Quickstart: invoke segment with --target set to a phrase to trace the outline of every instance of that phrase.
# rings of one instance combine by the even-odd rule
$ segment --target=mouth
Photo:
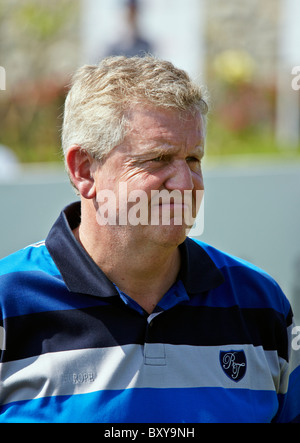
[[[151,205],[151,224],[158,225],[156,224],[165,225],[170,225],[192,226],[194,222],[194,218],[192,216],[193,210],[192,205],[184,202],[171,202],[169,201],[165,202],[163,201],[158,203]]]
[[[161,202],[161,203],[153,205],[155,208],[155,206],[162,207],[179,208],[189,208],[189,205],[185,203],[179,202],[181,203],[171,202]]]

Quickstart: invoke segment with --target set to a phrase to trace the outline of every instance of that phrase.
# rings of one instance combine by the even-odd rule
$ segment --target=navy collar
[[[75,202],[64,209],[50,231],[46,239],[46,246],[60,272],[65,283],[69,290],[73,292],[105,297],[118,295],[116,287],[102,271],[76,239],[72,231],[75,228],[80,224],[81,212],[80,202]],[[215,288],[225,281],[222,274],[210,257],[201,246],[189,238],[185,238],[187,239],[179,246],[181,255],[181,268],[178,277],[183,283],[188,294],[202,293]]]

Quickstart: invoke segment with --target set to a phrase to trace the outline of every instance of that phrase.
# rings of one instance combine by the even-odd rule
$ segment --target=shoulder
[[[47,249],[44,242],[39,242],[24,248],[0,260],[0,312],[3,319],[7,317],[23,315],[30,313],[48,310],[52,305],[51,301],[53,294],[61,295],[61,288],[64,286],[60,277],[60,274]]]
[[[216,266],[222,273],[225,279],[224,284],[216,289],[227,296],[228,303],[235,302],[241,307],[250,308],[269,308],[273,309],[287,317],[290,313],[291,309],[289,301],[274,278],[262,269],[255,265],[247,261],[218,249],[199,240],[191,239],[196,244],[207,253]]]
[[[226,267],[230,267],[237,266],[242,267],[248,269],[251,273],[251,270],[265,276],[270,277],[265,271],[253,264],[243,259],[223,251],[197,239],[191,238],[192,242],[204,249],[205,251],[219,268]]]
[[[29,272],[40,271],[55,275],[59,273],[45,245],[45,241],[42,241],[28,246],[0,260],[0,280],[5,276],[16,273]]]

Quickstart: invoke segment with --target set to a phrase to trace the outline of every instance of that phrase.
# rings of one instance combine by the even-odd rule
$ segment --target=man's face
[[[189,223],[187,214],[196,216],[196,191],[204,191],[201,167],[201,162],[204,152],[204,134],[203,121],[200,114],[182,113],[172,110],[164,110],[140,105],[133,108],[127,115],[130,129],[122,144],[113,149],[103,162],[98,166],[95,178],[96,182],[98,217],[105,199],[100,195],[103,190],[113,191],[116,197],[116,208],[117,224],[121,224],[123,229],[141,239],[168,244],[180,244],[186,238],[186,229],[193,223]],[[158,200],[157,195],[165,196]],[[170,195],[175,196],[174,200],[170,199]],[[128,199],[124,206],[124,197]],[[125,210],[127,217],[123,218]],[[183,197],[188,195],[189,199]]]

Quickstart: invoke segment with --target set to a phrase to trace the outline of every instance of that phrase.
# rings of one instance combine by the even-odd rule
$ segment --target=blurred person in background
[[[139,7],[138,0],[125,0],[125,31],[112,46],[108,48],[107,53],[108,56],[112,56],[123,55],[129,57],[137,55],[141,56],[147,53],[152,52],[152,45],[147,39],[143,37],[140,30],[139,19]]]
[[[118,191],[121,183],[136,195],[145,196],[150,209],[152,191],[180,192],[190,191],[192,196],[191,211],[197,210],[195,193],[204,189],[201,162],[203,156],[208,106],[202,88],[192,82],[187,73],[175,67],[169,62],[146,56],[142,58],[110,57],[93,66],[84,66],[76,72],[65,105],[62,140],[66,166],[70,179],[81,199],[62,211],[45,240],[13,254],[0,262],[0,322],[2,333],[0,408],[0,422],[102,422],[106,423],[255,422],[298,422],[300,415],[299,351],[293,349],[293,316],[290,304],[276,282],[267,274],[253,265],[186,236],[191,225],[184,220],[175,224],[175,206],[184,212],[184,202],[162,201],[157,207],[159,223],[120,223],[122,202]],[[116,223],[102,223],[100,217],[102,201],[98,196],[104,191],[114,196]],[[169,209],[170,224],[161,223],[163,206]],[[126,210],[131,211],[133,202],[129,200]]]

